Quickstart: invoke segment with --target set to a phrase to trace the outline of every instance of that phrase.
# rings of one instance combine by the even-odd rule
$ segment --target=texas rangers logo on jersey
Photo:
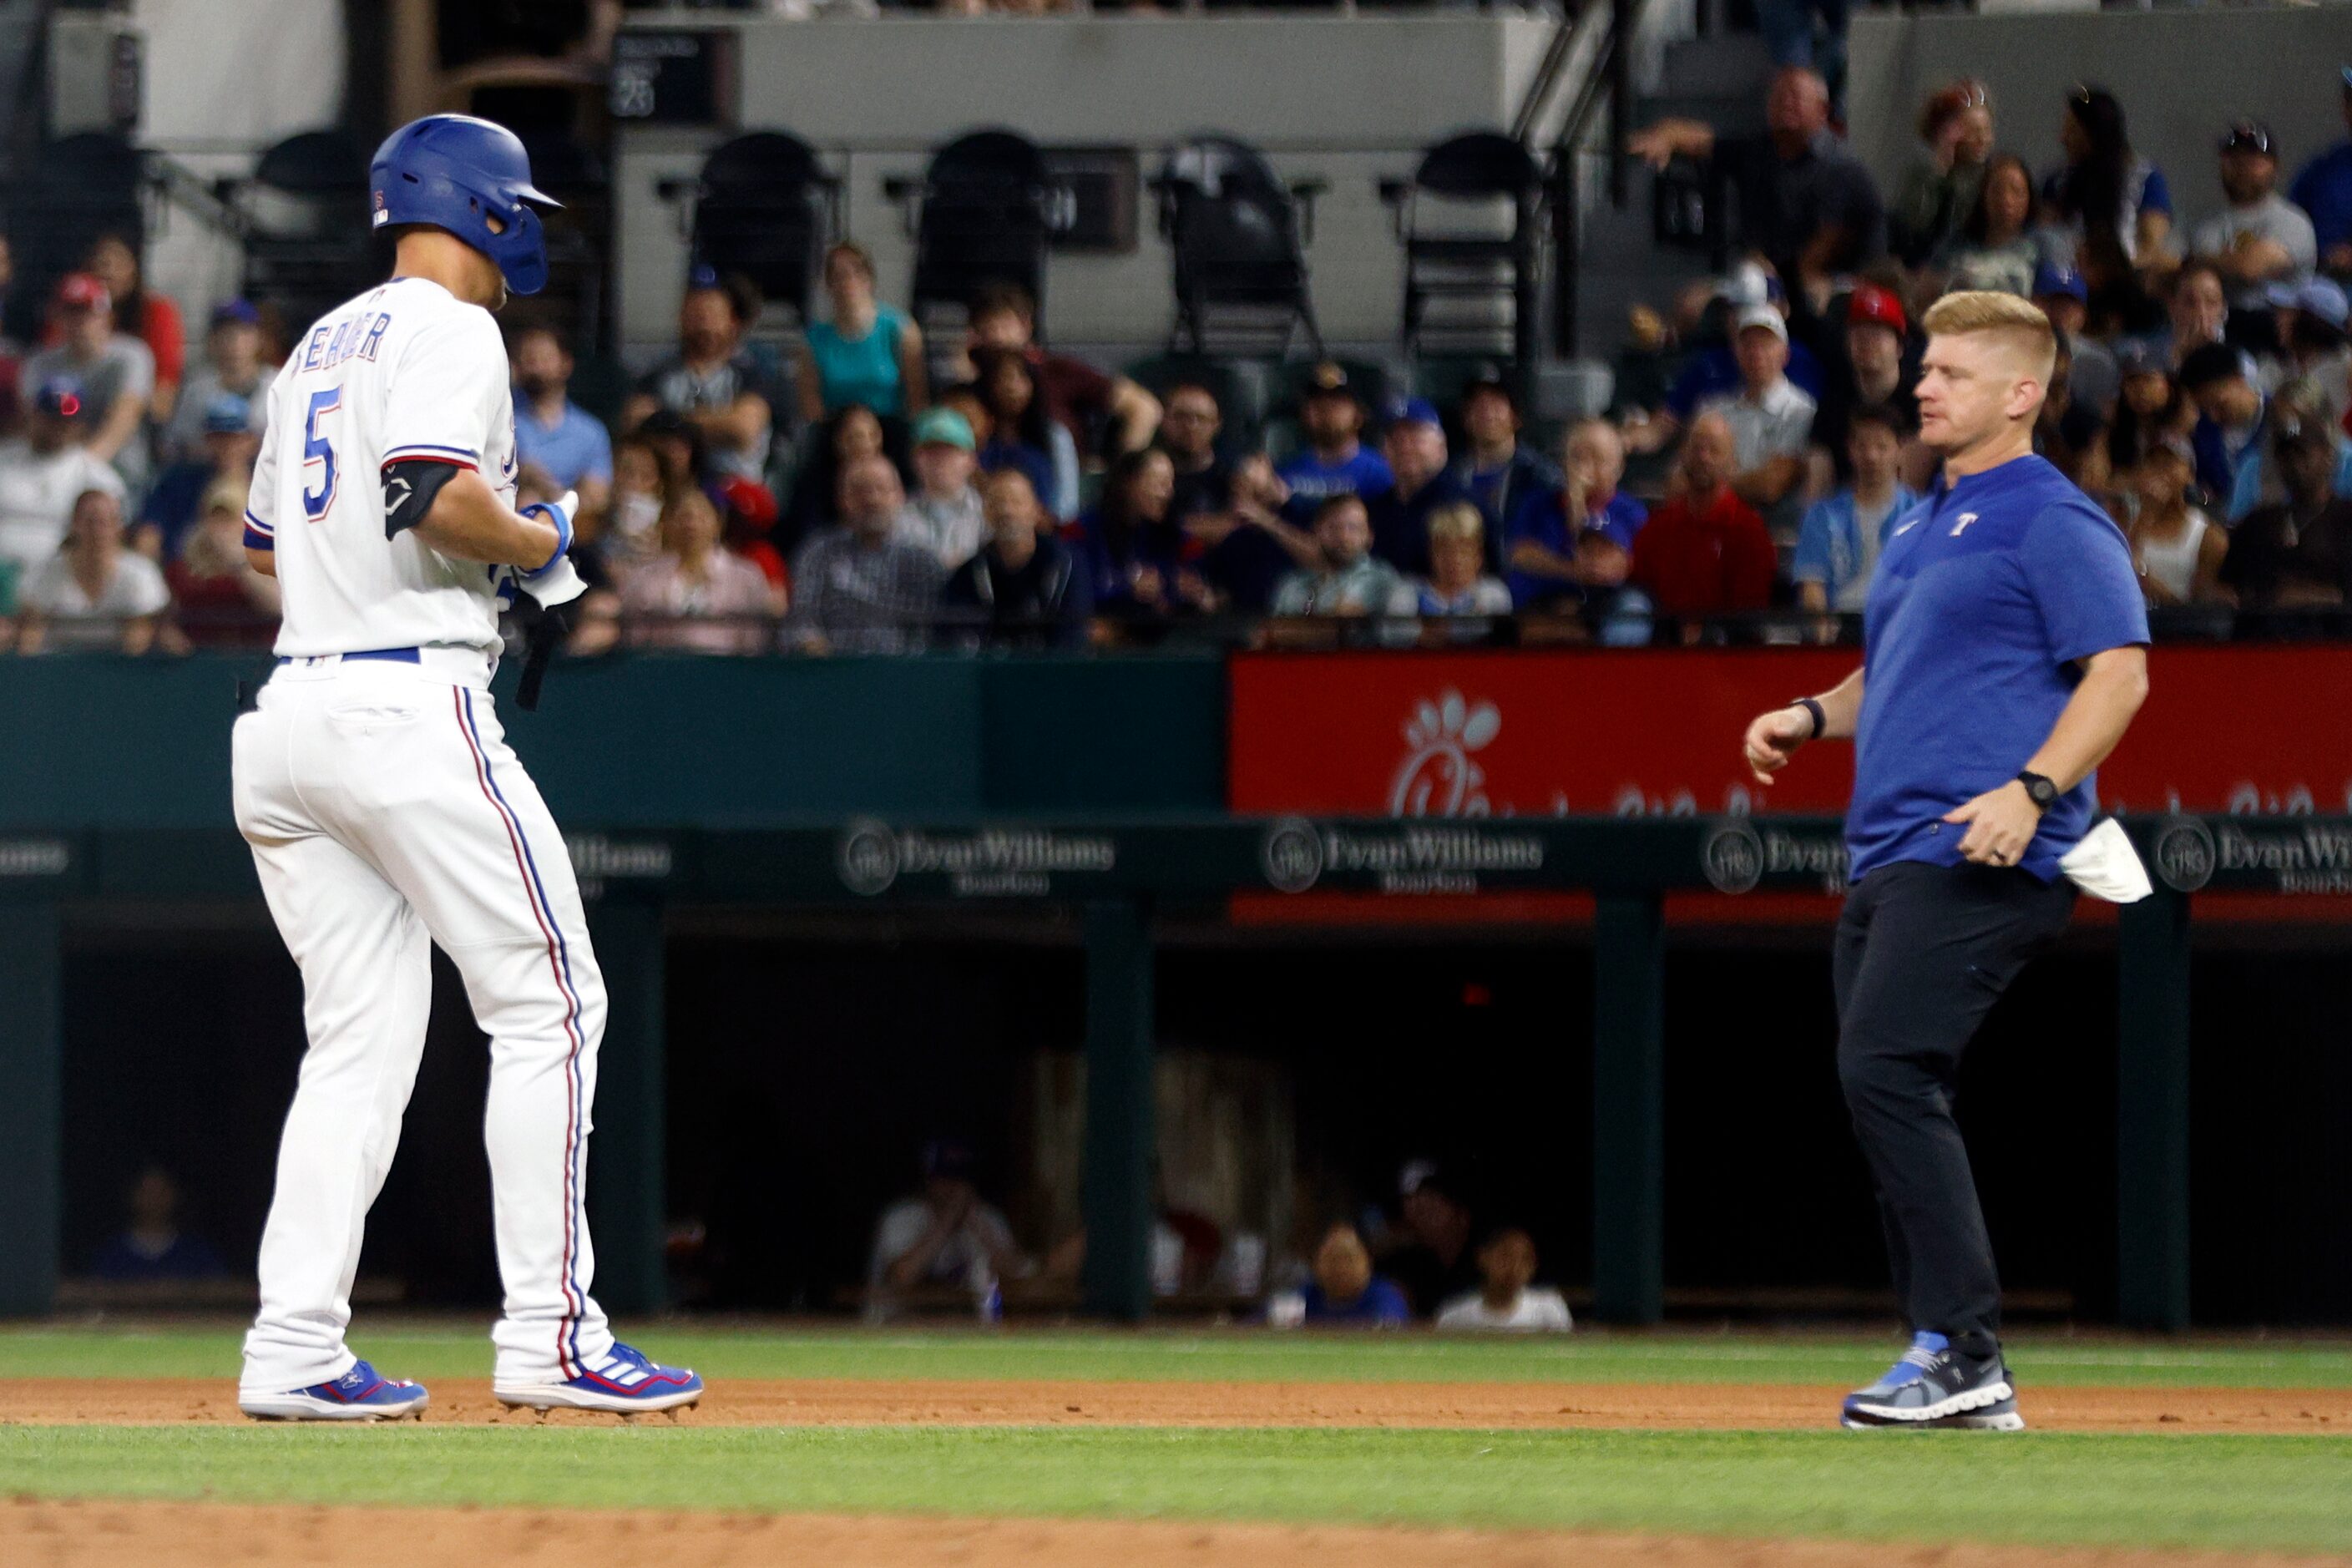
[[[1961,513],[1949,531],[1949,537],[1959,537],[1969,526],[1978,520],[1979,514],[1973,511]]]

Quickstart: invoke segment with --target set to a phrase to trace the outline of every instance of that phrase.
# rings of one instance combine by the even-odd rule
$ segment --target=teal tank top
[[[811,324],[805,331],[825,413],[829,416],[852,404],[862,404],[883,416],[899,416],[905,413],[905,393],[898,353],[908,319],[893,307],[878,304],[873,326],[864,337],[854,341],[844,339],[830,321]]]

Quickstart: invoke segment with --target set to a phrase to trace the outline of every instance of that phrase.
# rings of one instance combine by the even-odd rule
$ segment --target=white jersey
[[[1523,1289],[1508,1309],[1498,1310],[1487,1305],[1480,1292],[1469,1292],[1445,1304],[1436,1317],[1435,1327],[1440,1331],[1569,1331],[1572,1326],[1571,1315],[1559,1291],[1550,1287],[1530,1287]]]
[[[387,540],[381,470],[391,463],[418,458],[478,470],[511,506],[517,484],[509,368],[501,337],[488,311],[459,301],[436,282],[406,277],[383,284],[321,318],[299,342],[270,391],[268,426],[255,468],[246,518],[248,543],[274,550],[284,609],[275,652],[283,658],[413,647],[498,648],[498,584],[506,569],[448,558],[420,542],[411,529]]]

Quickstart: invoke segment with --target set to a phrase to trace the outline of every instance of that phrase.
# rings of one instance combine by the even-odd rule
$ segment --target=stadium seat
[[[908,300],[913,315],[928,332],[950,321],[961,325],[978,289],[993,282],[1018,284],[1037,303],[1036,337],[1045,339],[1046,302],[1045,297],[1047,249],[1054,236],[1070,227],[1076,207],[1067,187],[1054,177],[1042,151],[1028,139],[1006,130],[984,130],[964,135],[936,151],[921,181],[886,179],[885,194],[902,204],[917,252]]]
[[[1171,248],[1176,315],[1170,352],[1285,354],[1302,328],[1312,353],[1321,355],[1322,341],[1312,307],[1304,245],[1312,233],[1312,201],[1325,187],[1321,181],[1284,184],[1260,153],[1239,141],[1204,136],[1172,149],[1151,184],[1157,195],[1159,230]],[[1223,335],[1211,344],[1213,320]]]
[[[659,191],[666,198],[692,197],[688,225],[693,262],[749,278],[769,301],[789,306],[799,321],[806,323],[824,250],[839,233],[840,181],[822,167],[812,147],[791,132],[771,130],[746,133],[721,144],[709,154],[696,182],[663,182]]]
[[[265,149],[248,180],[229,183],[224,195],[238,216],[246,240],[242,291],[247,299],[277,300],[294,327],[327,312],[382,274],[386,251],[359,217],[367,211],[370,148],[344,130],[324,130],[299,133]]]
[[[1401,341],[1408,358],[1426,352],[1516,356],[1520,323],[1532,318],[1541,258],[1545,181],[1542,168],[1521,142],[1497,132],[1472,132],[1452,137],[1426,150],[1412,179],[1380,181],[1380,195],[1391,207],[1407,260]]]

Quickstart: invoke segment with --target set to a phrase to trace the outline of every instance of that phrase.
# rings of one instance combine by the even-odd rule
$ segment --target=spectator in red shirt
[[[1682,490],[1654,511],[1633,540],[1632,578],[1650,595],[1659,614],[1689,621],[1765,609],[1769,605],[1776,566],[1774,544],[1759,513],[1729,488],[1735,462],[1734,434],[1719,414],[1706,413],[1693,421],[1678,462]],[[1685,626],[1685,638],[1696,641],[1698,626]]]
[[[184,539],[178,557],[164,565],[164,577],[177,609],[177,626],[190,643],[201,647],[266,647],[275,639],[280,602],[278,581],[253,570],[243,546],[246,488],[233,479],[217,480],[205,494],[197,526]]]
[[[1151,394],[1128,377],[1108,375],[1080,360],[1046,352],[1034,342],[1035,304],[1027,291],[1013,284],[992,284],[980,290],[970,311],[970,347],[1018,349],[1033,366],[1048,415],[1068,430],[1082,459],[1122,455],[1150,445],[1161,418],[1161,405]],[[1098,433],[1105,451],[1095,450]]]
[[[144,342],[154,357],[155,374],[149,405],[152,419],[159,425],[170,423],[185,374],[185,334],[180,310],[167,296],[144,289],[139,254],[123,237],[108,233],[92,244],[84,268],[105,283],[112,300],[117,331]]]

